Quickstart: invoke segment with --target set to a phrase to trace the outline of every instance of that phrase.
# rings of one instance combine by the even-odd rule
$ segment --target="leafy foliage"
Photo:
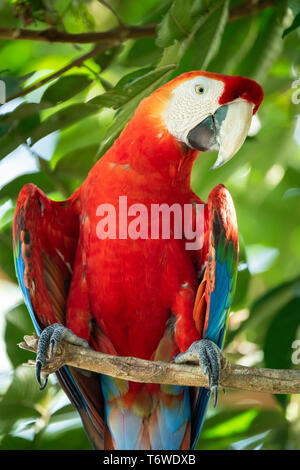
[[[299,1],[277,0],[273,7],[263,8],[254,15],[247,14],[242,1],[228,0],[109,0],[117,15],[96,0],[62,0],[47,1],[7,0],[0,5],[0,26],[40,30],[46,28],[73,33],[105,31],[120,24],[141,26],[150,23],[157,24],[154,35],[126,40],[121,36],[109,44],[106,50],[82,62],[81,67],[71,67],[56,79],[39,86],[39,81],[91,50],[92,45],[81,45],[0,39],[0,79],[6,83],[7,99],[17,97],[0,108],[0,290],[4,297],[2,284],[16,285],[12,253],[11,232],[13,210],[19,191],[27,181],[38,185],[50,197],[61,199],[68,197],[84,180],[93,164],[110,147],[134,112],[140,100],[162,84],[182,72],[200,68],[221,73],[246,75],[261,82],[265,91],[265,99],[258,114],[260,129],[249,137],[236,157],[222,168],[209,172],[216,155],[202,154],[194,165],[191,187],[205,200],[213,186],[221,182],[229,188],[236,206],[240,236],[240,262],[236,293],[226,344],[228,357],[249,365],[289,368],[297,367],[292,361],[292,342],[299,337],[300,259],[300,148],[299,104],[294,103],[292,85],[300,75],[299,18]],[[1,372],[0,429],[0,449],[90,449],[78,417],[63,395],[54,379],[44,392],[39,392],[31,370],[20,366],[29,356],[15,346],[25,334],[32,334],[33,328],[24,304],[10,296],[11,309],[5,313],[3,332],[10,369]],[[277,397],[229,391],[216,410],[210,409],[197,447],[206,449],[299,449],[300,401],[296,396]],[[37,90],[18,98],[20,92],[35,83]],[[19,169],[26,155],[29,168]]]

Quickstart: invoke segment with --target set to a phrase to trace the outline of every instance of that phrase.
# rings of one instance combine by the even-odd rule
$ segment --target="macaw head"
[[[212,169],[219,167],[235,155],[242,145],[247,136],[253,115],[257,110],[263,98],[263,90],[255,81],[241,76],[229,76],[218,74],[198,71],[183,74],[159,88],[150,97],[152,115],[160,113],[160,124],[164,125],[165,130],[188,149],[193,149],[201,151],[218,151],[218,157]]]

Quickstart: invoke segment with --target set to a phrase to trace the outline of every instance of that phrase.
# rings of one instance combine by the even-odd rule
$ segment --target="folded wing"
[[[196,325],[198,325],[201,338],[209,339],[214,342],[221,348],[223,347],[229,313],[235,290],[238,261],[238,234],[236,216],[232,199],[227,189],[222,185],[217,185],[210,194],[207,202],[208,224],[208,250],[203,272],[203,276],[197,292],[193,314]],[[192,419],[191,439],[192,447],[196,445],[206,412],[210,396],[208,389],[200,388],[194,394],[193,400],[194,404]]]
[[[47,326],[54,323],[65,324],[66,306],[72,275],[76,249],[79,236],[79,204],[75,196],[65,201],[57,202],[50,200],[39,188],[29,183],[22,190],[18,199],[15,213],[13,229],[13,243],[16,272],[23,294],[26,305],[38,334]],[[71,401],[80,414],[84,425],[93,445],[99,449],[103,448],[104,431],[103,418],[103,399],[101,391],[99,375],[65,366],[57,372],[58,380]]]

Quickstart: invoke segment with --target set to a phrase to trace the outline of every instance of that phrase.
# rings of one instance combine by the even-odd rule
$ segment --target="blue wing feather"
[[[24,260],[22,254],[22,246],[19,242],[18,256],[15,255],[14,259],[15,261],[15,267],[17,276],[23,295],[25,304],[28,310],[33,323],[35,328],[38,335],[42,332],[41,328],[38,323],[35,315],[33,309],[30,298],[29,291],[25,285],[25,265]]]
[[[229,313],[234,294],[237,274],[238,253],[237,225],[235,212],[232,200],[229,193],[223,185],[217,185],[210,194],[208,201],[209,215],[210,218],[209,225],[210,232],[209,237],[209,252],[206,271],[213,277],[213,288],[209,287],[212,285],[208,282],[205,294],[207,302],[207,310],[205,315],[207,320],[207,324],[204,333],[203,338],[208,339],[214,342],[221,348],[223,347]],[[198,396],[192,420],[192,448],[196,447],[197,443],[207,410],[211,393],[205,388],[199,388]]]
[[[14,257],[16,273],[23,295],[25,304],[29,312],[38,336],[49,323],[42,306],[36,315],[34,306],[36,303],[35,292],[37,285],[46,290],[46,285],[42,274],[36,279],[35,273],[41,273],[45,268],[41,252],[35,250],[39,249],[40,242],[40,220],[48,210],[50,220],[59,220],[57,214],[61,208],[64,213],[60,220],[63,220],[63,226],[57,226],[56,234],[60,233],[63,238],[70,226],[74,227],[73,221],[75,217],[70,204],[52,202],[37,188],[33,185],[26,185],[20,193],[16,208],[14,223]],[[101,391],[99,375],[95,374],[82,374],[79,369],[65,366],[55,373],[61,385],[80,414],[83,424],[92,443],[98,449],[103,448],[103,442],[104,428],[102,419],[103,413],[103,401]],[[65,269],[63,275],[52,281],[57,283],[66,281],[65,274],[69,269]],[[48,302],[47,307],[55,309],[51,302],[51,294],[48,299],[43,299],[44,305]],[[28,276],[30,271],[31,292],[27,286]],[[72,230],[71,236],[76,236],[76,230]],[[23,238],[26,231],[27,241]],[[65,285],[60,291],[64,291]],[[55,315],[58,321],[59,315]],[[42,237],[46,236],[44,231]]]

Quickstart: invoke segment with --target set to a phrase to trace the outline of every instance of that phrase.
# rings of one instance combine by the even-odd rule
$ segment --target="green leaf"
[[[140,80],[144,80],[153,70],[150,66],[145,68],[139,69],[129,73],[121,78],[114,88],[108,91],[103,94],[96,96],[88,102],[99,106],[108,107],[113,107],[115,110],[127,102],[131,97],[135,96],[135,88],[136,82],[139,89]]]
[[[178,73],[182,73],[191,70],[205,70],[214,56],[215,56],[219,48],[228,16],[229,0],[225,0],[225,2],[218,2],[218,4],[202,14],[195,24],[191,35],[180,63]]]
[[[37,436],[34,442],[34,448],[38,450],[51,450],[55,451],[64,450],[92,450],[92,445],[88,439],[80,420],[77,417],[76,423],[69,427],[64,426],[64,417],[56,423],[51,421],[45,430]],[[53,430],[50,430],[52,426]]]
[[[264,353],[265,366],[269,368],[284,369],[288,369],[293,368],[292,360],[291,360],[293,352],[292,345],[293,341],[297,338],[297,331],[300,325],[299,324],[300,298],[296,298],[277,311],[275,316],[273,317],[265,336]]]
[[[240,73],[256,80],[261,84],[266,78],[269,70],[281,52],[283,45],[282,36],[284,25],[284,19],[286,15],[286,2],[279,2],[277,8],[266,13],[266,17],[261,19],[260,23],[260,33],[249,53],[244,59],[240,69]]]
[[[50,166],[54,168],[59,160],[71,152],[81,148],[88,147],[92,145],[99,146],[99,144],[102,140],[107,128],[108,128],[112,121],[113,111],[105,111],[99,115],[101,116],[95,115],[91,116],[75,124],[59,133],[58,140],[55,151],[51,159]],[[87,166],[85,174],[86,176],[89,166],[89,161],[85,161]]]
[[[121,60],[121,64],[127,67],[144,67],[149,65],[149,64],[153,65],[157,63],[161,56],[161,49],[157,46],[155,38],[142,38],[137,41],[134,41],[132,45],[125,56],[123,56]]]
[[[0,120],[0,129],[2,129],[2,135],[0,138],[0,159],[4,157],[10,153],[14,150],[20,145],[25,144],[26,140],[30,135],[33,130],[39,127],[40,121],[40,114],[32,114],[30,109],[28,111],[28,115],[22,119],[14,121],[13,116],[7,115],[4,116],[2,122]],[[7,118],[7,122],[5,122],[5,118]],[[32,109],[33,112],[33,106]]]
[[[298,0],[288,0],[288,5],[292,12],[294,17],[292,24],[287,28],[284,31],[282,35],[282,39],[283,38],[288,34],[300,26],[300,4]]]
[[[56,189],[55,185],[50,177],[46,174],[41,172],[31,173],[20,176],[11,181],[3,187],[0,191],[0,199],[4,200],[8,198],[15,200],[17,199],[18,195],[22,188],[25,184],[30,183],[37,185],[39,187],[45,192],[55,191]]]
[[[117,56],[121,51],[123,47],[119,45],[112,48],[108,49],[101,53],[93,57],[94,62],[100,66],[102,72],[108,68],[114,61]]]
[[[81,120],[99,112],[99,106],[104,107],[112,107],[116,109],[138,96],[144,96],[150,88],[152,83],[156,83],[171,70],[176,66],[168,65],[152,70],[150,68],[142,69],[128,74],[119,81],[115,88],[91,100],[87,103],[76,103],[65,107],[52,114],[40,123],[39,118],[34,112],[46,109],[53,104],[46,102],[36,103],[24,103],[11,113],[4,115],[0,122],[4,124],[11,124],[12,128],[6,127],[7,132],[0,140],[0,158],[4,157],[11,152],[17,147],[25,142],[28,137],[31,137],[32,144],[49,134],[55,131],[64,129],[72,125]]]
[[[25,133],[27,136],[28,130],[32,131],[33,127],[38,126],[40,121],[38,114],[41,110],[47,109],[50,105],[47,103],[22,103],[10,113],[3,114],[0,118],[0,153],[1,157],[4,156],[18,146],[19,142],[23,144],[25,139],[20,139],[13,137],[19,135],[20,138]],[[13,148],[6,148],[5,143],[6,140],[11,143]],[[12,145],[14,140],[16,145]]]
[[[8,99],[12,97],[17,94],[21,90],[22,86],[22,84],[34,74],[34,72],[25,75],[20,77],[9,76],[7,75],[2,75],[1,70],[0,73],[0,80],[5,82],[6,88],[6,99]]]
[[[259,33],[259,21],[257,16],[250,16],[233,22],[227,23],[218,52],[209,65],[209,71],[231,75],[239,73],[238,65],[241,63],[252,48],[255,41]],[[234,36],[235,41],[231,41]],[[236,47],[238,43],[240,47]]]
[[[61,158],[57,163],[53,172],[58,175],[66,175],[70,177],[76,177],[81,178],[85,177],[87,173],[94,164],[96,155],[100,145],[90,145],[90,146],[78,148],[68,153]]]
[[[167,73],[175,68],[174,65],[167,65],[154,69],[154,70],[148,67],[129,73],[122,78],[113,89],[90,100],[89,103],[95,104],[99,106],[108,107],[112,107],[113,109],[117,109],[124,105],[144,91],[148,89],[152,84],[156,82]]]
[[[243,239],[240,234],[239,241],[239,258],[238,273],[236,285],[236,289],[234,299],[232,306],[232,310],[234,311],[245,306],[245,301],[247,294],[251,277],[248,267],[245,246]]]
[[[229,405],[222,409],[222,407],[212,416],[206,418],[197,446],[198,449],[213,450],[226,449],[232,449],[239,450],[247,448],[254,444],[254,447],[263,446],[263,448],[268,448],[267,444],[271,437],[276,438],[275,431],[284,431],[289,427],[284,416],[278,409],[274,410],[260,410],[258,407],[244,410],[244,401],[248,401],[246,391],[244,399],[241,396],[241,405],[242,409],[239,409],[239,404],[235,396],[237,392],[228,391],[228,395],[231,395],[231,403],[235,403],[236,408]]]
[[[228,411],[216,416],[211,418],[206,425],[202,432],[202,437],[207,439],[208,438],[212,438],[219,437],[225,434],[225,432],[228,434],[237,434],[247,430],[253,420],[258,414],[258,409],[248,409],[250,410],[238,411],[234,413]]]
[[[100,111],[98,107],[88,103],[76,103],[68,106],[58,111],[47,118],[31,133],[31,140],[33,144],[42,138],[51,133],[57,130],[61,130],[72,125],[77,122]]]
[[[188,36],[189,34],[191,23],[191,18],[190,14],[191,6],[191,0],[174,0],[169,10],[158,27],[157,32],[157,44],[161,47],[167,47],[173,44],[175,40],[180,40],[183,38]]]
[[[288,34],[295,30],[296,29],[300,26],[300,11],[295,17],[293,22],[291,26],[289,28],[285,29],[282,35],[283,38]]]
[[[10,129],[10,125],[5,123],[0,123],[0,138],[7,134],[8,133]]]
[[[72,75],[67,75],[62,77],[53,84],[48,87],[44,93],[41,100],[42,103],[47,102],[45,103],[57,104],[67,100],[71,98],[80,92],[85,89],[91,84],[93,80],[86,75],[82,74],[74,74]]]
[[[40,114],[34,114],[30,116],[29,116],[25,119],[21,119],[17,127],[17,132],[23,136],[27,136],[25,137],[24,138],[24,142],[26,137],[31,135],[32,132],[40,126],[40,122],[41,122],[40,118]]]
[[[13,132],[11,131],[6,134],[1,138],[0,139],[0,159],[4,158],[4,157],[10,153],[20,145],[24,144],[24,139],[17,133],[19,132]]]
[[[32,443],[30,440],[11,435],[6,435],[1,441],[0,445],[0,449],[3,450],[9,450],[13,451],[24,450],[28,450],[33,448]]]
[[[183,50],[182,43],[178,41],[174,41],[176,42],[172,45],[164,49],[162,54],[161,59],[158,64],[159,66],[163,66],[171,64],[175,64],[177,68],[177,66]],[[170,78],[175,78],[178,74],[178,69],[175,69],[173,73]]]
[[[292,359],[292,354],[294,351],[292,348],[292,343],[296,338],[296,334],[300,324],[299,314],[300,310],[300,297],[293,299],[281,308],[277,310],[266,332],[264,344],[264,357],[265,367],[269,368],[284,369],[289,369],[293,368]],[[276,396],[282,405],[286,406],[288,399],[287,395],[280,396]]]
[[[99,107],[88,103],[76,103],[65,107],[52,114],[40,123],[40,115],[35,113],[42,111],[53,105],[46,102],[40,103],[24,103],[10,113],[5,114],[0,120],[0,124],[9,125],[8,131],[0,140],[0,159],[7,155],[20,145],[25,143],[30,136],[32,144],[49,134],[57,130],[61,130],[74,124],[79,121],[99,112]]]
[[[0,235],[0,267],[10,279],[16,281],[16,276],[14,264],[12,245],[12,232],[11,227],[4,230],[1,230]]]
[[[230,445],[238,440],[243,438],[250,428],[251,424],[258,414],[259,410],[253,408],[249,410],[221,410],[216,414],[210,417],[206,418],[198,441],[196,449],[227,449]]]
[[[21,120],[32,116],[49,107],[49,103],[29,103],[23,102],[25,103],[22,103],[10,113],[7,113],[1,116],[0,121],[2,123],[13,124]]]
[[[72,33],[82,33],[86,31],[93,31],[95,28],[96,20],[94,16],[90,12],[86,0],[76,0],[76,2],[72,1],[67,8],[64,13],[62,17],[64,27],[67,32]]]
[[[10,208],[4,213],[0,220],[0,231],[5,231],[7,228],[8,230],[10,225],[11,226],[13,220],[14,214],[14,208]]]
[[[37,384],[35,385],[35,379],[34,370],[31,368],[20,366],[15,371],[13,379],[9,387],[0,403],[0,413],[1,417],[0,424],[0,433],[5,433],[15,428],[18,422],[23,419],[35,419],[41,415],[36,409],[36,403],[43,397]]]
[[[28,351],[23,350],[16,345],[23,340],[24,335],[34,331],[34,328],[29,314],[27,309],[24,304],[23,304],[6,313],[5,319],[6,317],[5,340],[7,356],[15,368],[20,365],[28,361]]]
[[[249,318],[236,330],[228,334],[227,340],[232,342],[232,339],[243,331],[251,329],[253,330],[258,329],[261,324],[266,321],[270,321],[274,315],[276,315],[279,309],[284,308],[285,305],[295,298],[300,297],[300,276],[288,282],[284,283],[273,289],[272,289],[256,301],[250,310]]]
[[[40,124],[40,117],[38,113],[50,107],[49,103],[23,103],[13,111],[0,116],[0,159],[4,157],[13,151],[20,145],[24,144],[26,140],[34,129],[38,128]]]

